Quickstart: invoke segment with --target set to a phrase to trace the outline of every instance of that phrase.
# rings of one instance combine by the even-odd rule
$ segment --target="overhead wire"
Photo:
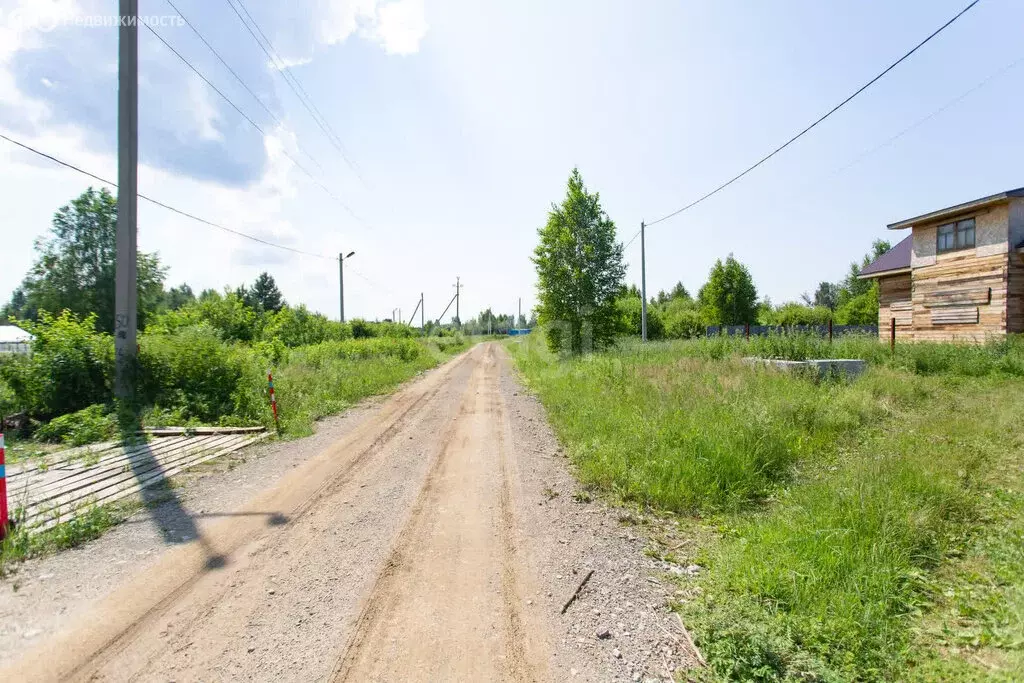
[[[237,236],[271,247],[284,250],[306,256],[325,259],[336,260],[336,257],[311,252],[268,241],[262,238],[242,232],[203,218],[189,212],[148,196],[140,192],[136,195],[143,200],[192,220]],[[0,138],[25,150],[89,177],[99,182],[117,189],[117,183],[58,158],[1,133]]]
[[[272,43],[241,0],[225,0],[243,25],[270,61],[271,65],[281,74],[282,78],[306,109],[311,117],[338,152],[349,167],[361,182],[365,183],[357,168],[348,155],[343,144],[329,123],[316,106],[295,75],[291,73],[286,62],[281,58]],[[236,1],[242,12],[235,5]]]
[[[167,4],[172,8],[192,31],[231,74],[235,79],[252,97],[263,109],[279,128],[284,124],[263,100],[228,63],[219,52],[198,29],[181,11],[172,0],[166,0]],[[315,158],[300,145],[295,143],[299,150],[323,172],[323,168]]]
[[[998,78],[1024,63],[1024,55],[1004,66],[986,77],[967,90],[958,95],[875,146],[864,151],[843,166],[838,167],[829,173],[819,177],[818,181],[810,183],[808,186],[816,185],[821,180],[837,175],[851,168],[878,151],[893,144],[898,140],[966,99],[982,89]],[[640,234],[639,229],[624,245],[624,249],[628,248]]]
[[[267,132],[249,116],[197,68],[154,29],[147,23],[142,24],[164,45],[237,112],[254,128],[264,137],[267,137]],[[327,194],[355,220],[365,226],[365,222],[338,196],[316,178],[286,150],[282,149],[282,154],[287,158],[315,184]]]
[[[809,125],[765,156],[714,189],[688,204],[645,224],[650,227],[667,220],[696,206],[725,189],[751,172],[769,160],[805,135],[879,80],[933,39],[979,3],[981,0],[973,0],[950,19],[890,65]]]

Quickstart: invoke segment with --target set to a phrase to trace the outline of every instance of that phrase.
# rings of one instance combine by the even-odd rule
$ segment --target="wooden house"
[[[911,230],[908,236],[861,271],[860,277],[877,279],[879,286],[879,335],[887,340],[894,324],[897,340],[954,341],[978,341],[1024,331],[1024,187],[931,212],[887,225],[890,230]]]

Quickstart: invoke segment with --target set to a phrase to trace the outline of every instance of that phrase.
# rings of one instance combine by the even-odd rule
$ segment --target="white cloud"
[[[219,120],[218,111],[213,102],[210,90],[197,75],[196,77],[188,79],[188,96],[190,104],[188,109],[194,118],[195,132],[202,140],[223,141],[224,137],[216,124]]]
[[[373,31],[373,36],[384,48],[388,54],[408,55],[418,52],[420,43],[427,33],[428,27],[426,20],[424,0],[396,0],[381,6],[377,13],[377,21]]]
[[[331,45],[343,42],[360,28],[375,21],[377,12],[377,0],[321,0],[320,15],[324,17],[320,23],[318,34],[320,42]]]
[[[425,0],[394,0],[382,3],[377,0],[324,0],[320,11],[324,17],[320,24],[318,35],[320,43],[331,45],[341,43],[358,31],[363,38],[380,44],[388,54],[408,55],[417,52],[429,28],[426,21]]]
[[[312,62],[313,60],[312,56],[300,57],[294,57],[296,58],[285,57],[281,57],[279,63],[275,64],[268,61],[267,64],[268,69],[275,70],[284,70],[299,66],[303,66]]]

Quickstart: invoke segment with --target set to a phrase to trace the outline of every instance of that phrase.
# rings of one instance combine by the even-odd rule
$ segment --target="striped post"
[[[0,539],[5,537],[7,530],[9,516],[8,515],[8,507],[6,486],[5,463],[5,452],[4,435],[0,431]]]
[[[268,371],[268,377],[269,393],[273,415],[275,423],[275,428],[278,434],[280,430],[279,426],[278,411],[275,394],[272,373]]]

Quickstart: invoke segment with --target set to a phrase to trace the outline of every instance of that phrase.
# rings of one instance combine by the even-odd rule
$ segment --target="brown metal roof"
[[[888,251],[882,254],[860,272],[859,277],[863,278],[874,277],[910,269],[911,265],[912,243],[912,235],[909,235]]]

